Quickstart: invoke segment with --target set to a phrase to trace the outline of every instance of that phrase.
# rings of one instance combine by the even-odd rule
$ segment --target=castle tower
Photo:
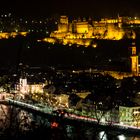
[[[63,24],[68,24],[68,17],[66,16],[61,16],[60,19],[60,23]]]
[[[138,68],[138,55],[137,55],[135,43],[132,43],[131,52],[131,57],[130,55],[131,63],[131,71],[134,76],[138,76],[139,69]]]
[[[66,16],[61,16],[60,19],[58,26],[58,31],[61,33],[67,33],[68,31],[68,23],[69,25],[68,21],[68,17]]]
[[[19,91],[22,93],[27,93],[27,84],[26,71],[27,66],[22,64],[22,63],[19,64],[20,68],[19,67],[20,72],[19,85]]]
[[[20,89],[19,89],[21,93],[27,93],[27,79],[26,78],[24,79],[20,78],[19,81],[19,83]]]

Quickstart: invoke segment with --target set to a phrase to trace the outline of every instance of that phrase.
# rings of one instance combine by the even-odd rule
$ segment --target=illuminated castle
[[[51,37],[53,37],[61,39],[66,39],[64,38],[70,39],[83,38],[87,38],[92,37],[91,24],[90,26],[86,20],[81,21],[80,19],[76,20],[74,20],[70,23],[69,24],[68,17],[66,16],[61,16],[58,24],[58,30],[51,33]]]
[[[124,36],[128,38],[134,39],[135,38],[135,34],[134,31],[125,29],[122,28],[123,21],[121,16],[115,19],[104,18],[99,21],[93,21],[91,20],[90,22],[84,18],[82,19],[72,20],[71,22],[69,21],[67,16],[61,16],[58,23],[58,30],[54,31],[50,34],[50,38],[47,38],[43,40],[49,42],[53,43],[56,41],[55,38],[64,44],[77,44],[81,45],[88,46],[91,44],[93,38],[101,39],[118,40],[122,39]]]

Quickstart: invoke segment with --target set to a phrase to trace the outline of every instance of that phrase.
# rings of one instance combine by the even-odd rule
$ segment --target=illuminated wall
[[[104,34],[107,29],[105,24],[99,23],[100,24],[96,23],[93,25],[93,35],[98,38],[102,36],[102,39]]]
[[[51,43],[55,43],[56,41],[56,39],[52,38],[44,38],[43,41]],[[38,40],[38,42],[41,42],[41,40]]]
[[[10,37],[14,38],[18,35],[26,36],[27,34],[27,32],[9,32],[11,33],[7,32],[2,32],[4,33],[0,33],[0,39],[8,39]]]
[[[119,29],[118,26],[113,25],[115,24],[109,23],[108,24],[102,23],[97,23],[94,25],[93,34],[97,37],[95,38],[103,39],[107,39],[118,40],[122,39],[125,33],[123,29]]]
[[[61,16],[60,19],[60,23],[63,24],[68,24],[68,17],[66,16]]]
[[[122,17],[119,17],[115,19],[111,19],[105,18],[100,20],[102,21],[93,21],[89,24],[85,18],[82,22],[81,19],[75,20],[73,20],[70,24],[68,21],[68,17],[66,16],[61,16],[60,19],[60,21],[58,25],[58,29],[57,31],[53,31],[50,35],[50,37],[58,39],[62,39],[63,40],[59,42],[61,42],[64,44],[71,44],[75,43],[76,44],[83,45],[87,46],[91,44],[89,39],[89,43],[88,41],[84,39],[93,38],[102,39],[115,40],[119,40],[123,38],[123,37],[133,39],[137,38],[136,37],[136,35],[134,31],[125,29],[125,31],[122,27],[123,20]],[[83,39],[82,41],[77,39]]]
[[[118,79],[123,79],[124,78],[133,76],[132,73],[123,72],[111,71],[104,71],[100,72],[101,74],[106,75],[106,74],[110,75],[115,78]]]
[[[93,38],[93,29],[92,25],[88,25],[88,33],[87,37],[89,38]]]
[[[31,93],[43,93],[43,89],[44,85],[43,83],[37,84],[29,84],[28,85],[27,80],[25,77],[24,79],[22,78],[19,79],[19,83],[20,84],[16,85],[16,90],[20,92],[21,93],[25,94],[28,93],[26,94]]]
[[[48,94],[47,97],[48,95],[47,99],[48,97],[49,103],[52,105],[50,106],[60,107],[58,108],[62,107],[66,108],[69,107],[69,95],[63,94],[57,94],[59,95],[55,94]]]
[[[50,35],[50,37],[58,39],[62,39],[66,37],[67,34],[66,33],[62,33],[55,31],[54,33],[53,31]]]
[[[44,85],[42,84],[34,84],[32,85],[28,85],[28,93],[43,93],[43,89]]]
[[[69,95],[63,94],[57,96],[57,100],[59,101],[58,108],[59,106],[62,107],[69,107]]]
[[[140,127],[140,111],[139,113],[140,107],[139,106],[135,107],[131,107],[119,106],[119,119],[120,117],[119,121],[120,119],[120,124],[124,125],[128,125],[133,126]]]
[[[122,39],[125,33],[123,29],[118,29],[118,27],[113,24],[108,24],[107,28],[107,32],[105,36],[105,39],[109,39],[118,40]]]
[[[73,39],[63,39],[63,43],[64,45],[67,44],[71,44],[84,45],[86,47],[90,45],[91,45],[92,41],[92,39],[90,39],[86,38],[88,39],[84,38],[86,39],[81,38],[77,39],[77,38]],[[93,47],[95,47],[94,45]]]
[[[68,24],[58,24],[58,32],[63,33],[67,33],[68,31]]]
[[[76,25],[76,32],[79,33],[88,33],[88,22],[77,22]]]
[[[140,19],[132,19],[134,20],[130,20],[126,23],[131,24],[140,24]]]

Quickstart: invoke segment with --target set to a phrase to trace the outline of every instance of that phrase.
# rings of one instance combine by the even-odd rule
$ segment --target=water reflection
[[[68,139],[71,140],[79,140],[77,139],[82,140],[140,140],[140,136],[136,136],[132,134],[131,135],[129,134],[123,134],[123,133],[110,130],[106,131],[99,129],[98,129],[94,127],[82,126],[78,126],[66,125],[65,127],[65,131]]]
[[[75,128],[69,125],[66,125],[66,133],[68,138],[72,138],[73,136],[73,128]]]
[[[100,132],[99,133],[99,140],[107,140],[107,136],[105,132],[106,131],[102,131]]]
[[[126,140],[126,137],[124,135],[121,135],[117,136],[118,140]]]

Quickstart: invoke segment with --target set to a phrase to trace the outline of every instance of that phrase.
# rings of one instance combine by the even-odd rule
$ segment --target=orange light
[[[56,122],[52,122],[51,124],[51,128],[57,128],[58,127],[58,123]]]

